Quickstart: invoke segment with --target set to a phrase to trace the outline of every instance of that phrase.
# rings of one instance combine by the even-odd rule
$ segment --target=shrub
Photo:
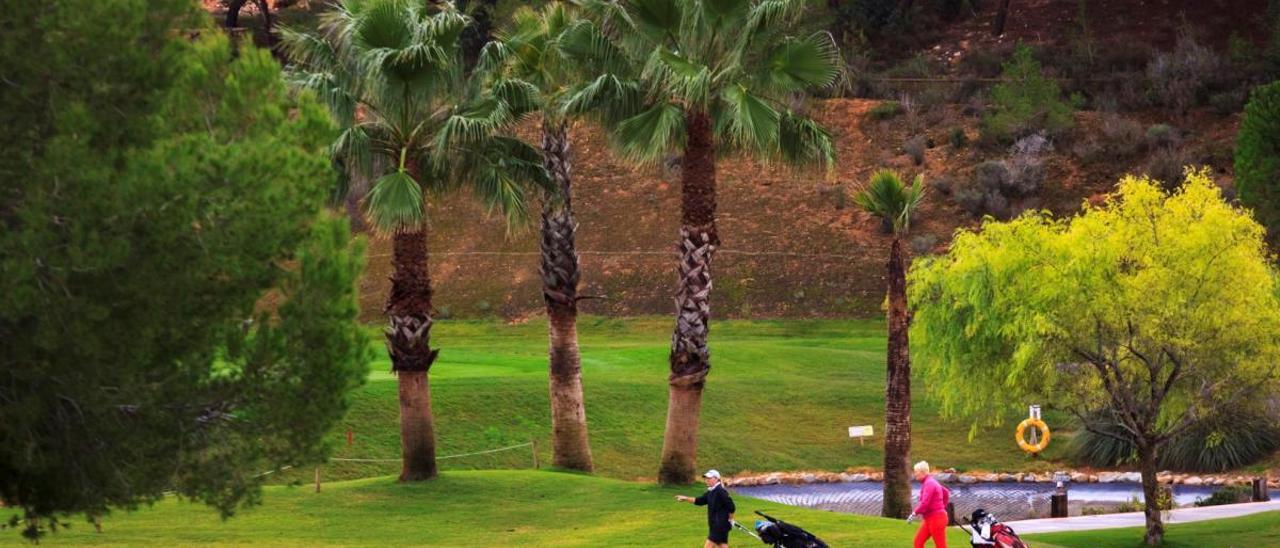
[[[1106,155],[1109,151],[1096,138],[1088,138],[1078,140],[1071,145],[1071,154],[1084,164],[1091,164],[1105,159]]]
[[[883,101],[874,106],[868,111],[868,115],[874,119],[879,120],[888,120],[902,113],[902,109],[901,104],[897,101]]]
[[[1165,511],[1173,509],[1174,505],[1171,487],[1164,485],[1157,486],[1157,509]],[[1119,513],[1141,512],[1145,510],[1145,506],[1141,498],[1134,496],[1128,501],[1122,503],[1117,506],[1114,512]]]
[[[890,68],[885,72],[885,76],[893,78],[928,78],[939,73],[943,72],[943,68],[938,66],[936,62],[929,56],[925,54],[919,54]]]
[[[1103,116],[1100,126],[1100,132],[1105,141],[1102,152],[1108,154],[1113,158],[1117,159],[1130,157],[1142,149],[1145,135],[1141,123],[1116,115],[1110,114]]]
[[[1265,412],[1246,407],[1203,421],[1171,440],[1159,455],[1158,466],[1171,470],[1205,472],[1220,472],[1250,465],[1265,458],[1280,448],[1280,425]],[[1135,460],[1136,450],[1132,444],[1085,430],[1075,436],[1070,445],[1070,451],[1080,463],[1098,467],[1114,467]],[[1124,429],[1115,423],[1101,427],[1104,431],[1123,436]],[[1105,415],[1097,415],[1096,420]]]
[[[982,127],[985,136],[998,142],[1007,142],[1040,129],[1057,132],[1073,126],[1073,107],[1062,100],[1059,86],[1052,80],[1043,75],[1040,63],[1033,57],[1031,49],[1024,45],[1018,45],[1012,60],[1004,65],[1002,76],[1005,81],[993,87],[991,111],[984,119]]]
[[[1280,221],[1280,81],[1255,88],[1246,107],[1237,137],[1234,161],[1236,188],[1242,203],[1253,209],[1256,218],[1274,233]]]
[[[954,182],[949,176],[943,175],[932,178],[928,182],[929,187],[943,196],[949,196],[953,193]]]
[[[1180,186],[1185,179],[1185,171],[1187,166],[1191,164],[1189,156],[1181,150],[1173,148],[1158,148],[1148,159],[1144,166],[1143,171],[1153,179],[1160,181],[1166,189],[1172,189]]]
[[[925,158],[925,153],[927,146],[926,138],[922,135],[917,135],[908,139],[903,145],[903,149],[907,155],[911,157],[915,165],[923,165]]]
[[[954,127],[949,133],[949,137],[948,137],[950,145],[954,148],[962,148],[968,144],[968,138],[962,127]]]
[[[1215,113],[1226,116],[1240,111],[1245,102],[1246,92],[1244,89],[1235,89],[1211,94],[1209,97],[1209,104]]]
[[[1249,502],[1251,495],[1251,490],[1243,486],[1235,485],[1223,487],[1214,491],[1209,497],[1203,498],[1198,498],[1194,503],[1195,506],[1200,507],[1231,504]]]
[[[967,52],[959,61],[959,68],[962,73],[967,73],[979,78],[994,78],[1001,73],[1003,60],[1005,56],[1003,52],[991,49],[975,48]]]
[[[1016,197],[1029,196],[1038,191],[1045,177],[1045,169],[1042,159],[1032,154],[1018,154],[1005,161],[1008,168],[1009,177],[1006,195]]]
[[[1148,144],[1151,148],[1166,147],[1174,145],[1179,138],[1174,128],[1166,124],[1154,124],[1146,129],[1146,137]]]
[[[1116,513],[1121,513],[1140,512],[1144,510],[1144,506],[1142,501],[1139,497],[1135,496],[1129,500],[1117,506],[1115,510]]]
[[[1008,167],[1001,161],[988,161],[976,166],[973,178],[969,183],[960,185],[953,189],[952,197],[956,204],[974,216],[989,215],[999,218],[1006,218],[1009,213],[1009,201],[1004,192],[1009,176]]]
[[[1146,71],[1154,102],[1158,105],[1172,108],[1179,112],[1185,112],[1199,103],[1207,87],[1221,79],[1221,71],[1225,64],[1215,51],[1198,43],[1190,32],[1182,32],[1173,51],[1158,53],[1148,65]]]
[[[1258,48],[1252,42],[1240,35],[1238,31],[1232,31],[1228,38],[1228,58],[1233,65],[1242,66],[1248,66],[1254,63],[1258,57]]]
[[[856,0],[834,4],[833,15],[842,26],[847,26],[851,30],[855,29],[878,28],[885,26],[889,22],[896,12],[897,0]]]
[[[919,255],[924,255],[930,253],[938,241],[938,236],[931,234],[921,234],[911,239],[910,245],[914,254]]]

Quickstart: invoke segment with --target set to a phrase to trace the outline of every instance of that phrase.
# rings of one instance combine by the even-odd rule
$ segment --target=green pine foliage
[[[205,25],[188,1],[95,2],[84,0],[15,8],[33,17],[0,39],[0,65],[15,68],[5,76],[20,91],[0,106],[7,140],[0,161],[0,340],[5,341],[0,363],[0,501],[19,512],[11,523],[34,538],[74,513],[95,516],[157,500],[168,491],[215,506],[223,516],[258,500],[262,471],[324,460],[323,436],[345,413],[348,391],[361,383],[367,364],[367,339],[356,322],[355,282],[361,267],[361,247],[351,242],[345,223],[321,215],[333,177],[325,151],[334,131],[325,111],[314,99],[289,93],[269,53],[244,46],[236,55],[222,33],[205,30],[197,41],[173,31]]]
[[[1254,89],[1246,108],[1237,137],[1234,161],[1237,193],[1241,202],[1252,209],[1255,217],[1266,226],[1273,235],[1280,226],[1280,80]]]
[[[1038,130],[1046,130],[1053,134],[1074,126],[1073,104],[1062,99],[1058,84],[1053,80],[1044,76],[1040,63],[1036,60],[1030,47],[1021,44],[1016,48],[1012,60],[1004,64],[1002,75],[1003,82],[992,88],[992,102],[990,111],[982,121],[983,137],[998,142],[1008,142]]]

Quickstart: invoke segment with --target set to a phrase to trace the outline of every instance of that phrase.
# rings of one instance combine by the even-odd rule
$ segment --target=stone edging
[[[1047,483],[1056,481],[1055,477],[1068,477],[1072,483],[1141,483],[1141,475],[1137,472],[1105,472],[1089,473],[1078,471],[1061,471],[1053,473],[957,473],[953,468],[934,475],[942,483],[970,484],[982,482],[987,483]],[[882,481],[883,473],[876,471],[860,472],[782,472],[741,475],[724,479],[726,486],[737,487],[784,484],[836,483]],[[1236,474],[1177,474],[1167,471],[1158,473],[1157,478],[1160,483],[1195,486],[1249,485],[1255,476]],[[1280,489],[1280,480],[1268,478],[1269,489]]]

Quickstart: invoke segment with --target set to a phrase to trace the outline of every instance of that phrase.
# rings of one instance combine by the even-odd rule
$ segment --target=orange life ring
[[[1043,420],[1035,418],[1029,418],[1022,421],[1017,427],[1015,435],[1015,439],[1019,447],[1024,451],[1031,454],[1035,454],[1044,450],[1050,442],[1050,431],[1047,425]],[[1024,433],[1027,428],[1035,425],[1043,434],[1043,437],[1035,444],[1028,443],[1024,438]]]

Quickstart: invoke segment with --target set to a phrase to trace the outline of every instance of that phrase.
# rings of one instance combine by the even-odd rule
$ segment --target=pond
[[[767,485],[732,488],[734,493],[794,506],[865,515],[879,515],[881,507],[882,482],[862,482],[789,485]],[[1003,520],[1012,520],[1048,517],[1050,496],[1055,489],[1055,484],[1046,482],[1024,483],[1001,482],[997,483],[951,484],[945,485],[951,492],[951,501],[955,504],[957,517],[966,516],[977,508],[985,509]],[[1122,504],[1135,498],[1143,500],[1141,485],[1136,483],[1119,482],[1115,483],[1068,483],[1069,507],[1071,515],[1080,515],[1085,508],[1113,511]],[[1191,505],[1199,498],[1208,497],[1218,487],[1173,485],[1174,502],[1179,506]],[[919,484],[913,481],[913,503],[919,492]]]

